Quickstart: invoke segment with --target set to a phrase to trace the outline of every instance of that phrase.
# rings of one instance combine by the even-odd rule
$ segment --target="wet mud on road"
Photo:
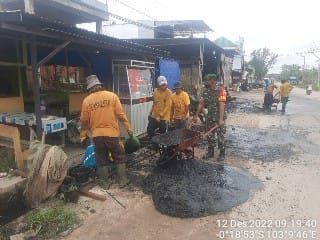
[[[276,160],[287,161],[293,156],[297,154],[309,153],[310,154],[320,154],[319,145],[316,145],[314,142],[307,139],[308,135],[313,134],[312,132],[309,132],[302,128],[304,126],[292,126],[290,122],[291,118],[287,118],[287,127],[283,128],[280,126],[271,126],[266,129],[262,129],[257,125],[254,127],[235,126],[229,125],[227,129],[226,142],[228,154],[237,157],[244,159],[258,160],[265,162],[270,162]],[[260,119],[265,117],[277,119],[281,122],[281,113],[275,109],[270,113],[264,112],[261,103],[242,99],[235,102],[230,102],[228,106],[228,110],[230,113],[251,114],[256,114]],[[254,119],[249,118],[243,118],[243,121],[247,121],[251,119],[254,126]]]
[[[227,106],[228,108],[228,112],[231,113],[260,113],[263,111],[263,107],[261,103],[256,102],[252,101],[240,100],[236,100],[238,101],[233,101],[229,102]]]
[[[248,172],[241,169],[229,166],[209,163],[198,160],[190,160],[181,160],[177,161],[168,168],[164,169],[157,169],[144,180],[143,188],[144,192],[152,194],[152,198],[156,207],[160,212],[170,216],[180,217],[184,218],[189,217],[199,217],[211,215],[219,212],[226,211],[248,200],[251,193],[262,187],[262,183]]]
[[[279,159],[285,160],[296,154],[298,150],[296,147],[298,143],[298,139],[295,134],[287,131],[275,130],[264,130],[253,128],[229,127],[227,131],[227,146],[228,152],[232,155],[246,159],[252,159],[264,161],[273,161]]]
[[[169,169],[158,169],[149,175],[144,181],[143,187],[145,192],[152,194],[152,198],[156,208],[161,212],[170,216],[183,217],[200,217],[226,211],[248,200],[251,192],[259,189],[262,185],[255,177],[239,168],[204,162],[197,160],[183,161],[179,161]],[[312,150],[314,153],[318,148],[316,145],[302,141],[301,138],[305,138],[306,132],[293,129],[289,130],[276,127],[268,129],[263,129],[252,127],[228,126],[227,135],[227,154],[233,156],[243,159],[257,160],[265,162],[271,162],[276,160],[287,161],[297,154]],[[264,114],[261,103],[243,100],[241,101],[231,102],[228,108],[229,112],[251,114]],[[199,146],[206,145],[206,140],[204,140]],[[167,138],[161,141],[170,142]],[[271,113],[277,115],[277,112]]]
[[[290,129],[292,130],[278,128],[262,129],[248,127],[232,126],[228,126],[227,130],[226,145],[228,154],[237,157],[244,159],[259,160],[265,162],[270,162],[275,160],[286,161],[297,154],[302,154],[306,153],[310,154],[319,155],[320,151],[319,145],[312,141],[313,132],[309,132],[299,129]]]

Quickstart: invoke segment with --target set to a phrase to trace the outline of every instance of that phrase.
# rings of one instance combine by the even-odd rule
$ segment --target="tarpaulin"
[[[29,154],[27,163],[28,175],[28,181],[24,192],[25,196],[27,202],[30,207],[34,207],[38,206],[41,202],[45,200],[57,192],[67,174],[68,166],[67,160],[67,156],[60,146],[52,146],[47,144],[43,144],[38,141],[34,141],[31,145],[29,150]]]
[[[167,78],[168,82],[168,86],[172,91],[174,87],[174,83],[180,81],[180,66],[178,62],[179,61],[164,59],[160,59],[159,62],[159,70],[160,75],[164,76]]]

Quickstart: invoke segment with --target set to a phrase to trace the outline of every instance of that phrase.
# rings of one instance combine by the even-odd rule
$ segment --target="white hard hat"
[[[159,76],[157,80],[157,82],[159,86],[166,85],[168,84],[167,80],[165,76]]]

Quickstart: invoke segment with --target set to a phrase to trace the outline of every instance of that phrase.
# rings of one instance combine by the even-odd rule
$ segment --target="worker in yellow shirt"
[[[171,104],[171,100],[172,92],[168,87],[168,83],[166,77],[162,76],[159,76],[157,80],[158,86],[154,91],[153,99],[153,103],[149,118],[149,120],[147,130],[148,135],[151,139],[155,134],[155,130],[159,128],[159,133],[162,133],[161,134],[166,132],[168,127],[168,123],[170,120]]]
[[[82,110],[80,119],[81,121],[81,141],[84,141],[87,136],[87,132],[90,131],[93,142],[94,143],[96,158],[98,177],[98,182],[104,189],[109,188],[110,184],[109,175],[109,168],[106,160],[110,151],[117,165],[117,172],[119,179],[119,183],[120,187],[123,187],[129,183],[126,173],[126,155],[123,147],[120,143],[120,134],[119,121],[123,123],[129,135],[132,136],[133,132],[131,125],[124,111],[117,95],[112,92],[108,91],[103,88],[101,83],[96,75],[91,75],[87,77],[87,90],[89,94],[84,100],[82,104]]]
[[[282,84],[279,88],[281,98],[282,108],[282,113],[285,113],[286,109],[286,107],[289,97],[291,90],[292,92],[293,86],[287,81],[289,80],[281,80]]]
[[[172,95],[172,102],[171,113],[170,122],[173,122],[174,126],[175,129],[179,129],[186,128],[186,121],[189,116],[189,112],[190,100],[188,93],[184,91],[182,86],[180,82],[178,82],[174,84],[174,88],[176,92]]]

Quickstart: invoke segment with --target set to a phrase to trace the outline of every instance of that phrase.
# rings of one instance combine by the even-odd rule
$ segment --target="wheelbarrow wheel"
[[[156,163],[158,167],[162,168],[166,168],[174,162],[176,161],[178,156],[177,155],[173,157],[172,157],[174,153],[173,151],[164,151],[160,156],[157,162]]]

